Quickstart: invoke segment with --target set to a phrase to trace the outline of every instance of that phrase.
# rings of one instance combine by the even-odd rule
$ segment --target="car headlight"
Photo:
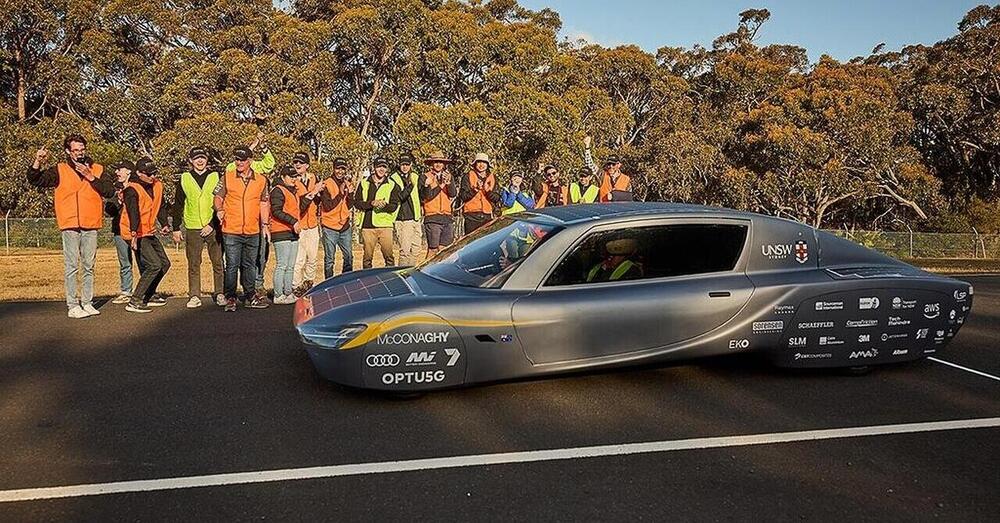
[[[367,329],[367,325],[363,324],[351,324],[351,325],[329,328],[320,326],[314,327],[303,326],[299,328],[299,332],[300,336],[304,342],[330,350],[336,350],[355,338]]]

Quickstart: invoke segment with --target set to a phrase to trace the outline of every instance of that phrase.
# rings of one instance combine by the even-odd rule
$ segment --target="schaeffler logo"
[[[859,310],[874,310],[878,309],[880,305],[880,301],[878,297],[863,297],[859,299]]]
[[[862,351],[854,351],[849,354],[849,359],[867,359],[874,358],[878,356],[878,350],[874,348]]]
[[[928,319],[933,319],[937,318],[940,314],[940,303],[930,303],[925,305],[923,313],[924,317]]]
[[[820,329],[831,328],[834,326],[834,322],[830,321],[826,321],[824,322],[802,322],[798,323],[798,329]]]

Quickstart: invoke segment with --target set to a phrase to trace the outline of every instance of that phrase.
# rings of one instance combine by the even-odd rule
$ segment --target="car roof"
[[[614,219],[618,218],[681,215],[692,215],[726,217],[738,217],[747,218],[760,215],[752,213],[717,207],[687,204],[663,202],[610,202],[601,204],[584,204],[548,207],[528,211],[524,214],[548,217],[564,224],[571,224],[588,221]]]

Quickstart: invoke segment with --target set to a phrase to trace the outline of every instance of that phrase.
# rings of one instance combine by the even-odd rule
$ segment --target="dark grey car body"
[[[970,312],[973,292],[969,283],[931,274],[838,237],[793,221],[725,209],[664,203],[625,203],[558,207],[522,213],[517,218],[560,226],[559,232],[539,245],[498,289],[451,285],[413,269],[378,269],[338,275],[315,287],[296,306],[296,327],[318,372],[325,378],[352,387],[398,391],[416,391],[567,372],[756,351],[783,367],[853,367],[914,361],[942,350],[956,334]],[[551,287],[542,285],[554,268],[588,233],[661,224],[739,224],[748,229],[736,267],[728,271],[684,276]],[[347,343],[326,343],[348,324],[358,326]]]

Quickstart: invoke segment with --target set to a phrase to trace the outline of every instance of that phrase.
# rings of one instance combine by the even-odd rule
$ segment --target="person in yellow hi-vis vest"
[[[203,146],[196,146],[189,151],[188,158],[191,169],[181,173],[175,185],[175,200],[172,209],[173,242],[178,243],[182,240],[181,224],[184,226],[183,237],[188,268],[188,297],[187,308],[196,308],[202,306],[201,293],[201,276],[202,252],[207,249],[213,272],[213,295],[215,303],[219,306],[225,306],[226,302],[223,290],[223,262],[221,229],[214,211],[214,191],[219,182],[220,175],[216,166],[210,166],[208,150]]]
[[[632,238],[622,238],[609,241],[604,245],[607,255],[604,260],[596,265],[588,272],[586,281],[590,283],[614,281],[624,281],[641,278],[643,273],[642,265],[634,260],[639,247],[638,241]]]
[[[372,267],[374,253],[376,246],[380,248],[386,267],[396,266],[393,251],[393,228],[399,206],[399,191],[394,190],[396,186],[388,177],[388,162],[384,157],[375,158],[373,172],[369,177],[358,184],[354,199],[355,207],[363,213],[361,220],[361,229],[363,240],[363,270]]]
[[[417,264],[421,252],[422,242],[422,203],[419,196],[420,174],[412,170],[413,158],[410,154],[403,154],[399,160],[398,172],[394,173],[390,178],[396,186],[396,190],[400,193],[398,197],[400,204],[394,227],[399,248],[399,265],[404,266],[413,266]]]
[[[593,183],[594,179],[594,174],[588,167],[580,170],[578,174],[579,180],[570,184],[570,203],[574,204],[587,203],[594,203],[598,200],[600,191],[598,186]]]
[[[501,201],[502,215],[507,215],[516,213],[535,208],[535,202],[532,193],[524,184],[524,176],[520,173],[515,173],[511,175],[510,184],[502,189],[501,194]]]

